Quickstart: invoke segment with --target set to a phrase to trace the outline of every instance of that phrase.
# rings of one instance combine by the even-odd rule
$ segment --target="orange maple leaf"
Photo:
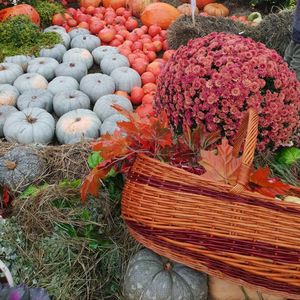
[[[241,158],[237,158],[233,156],[233,147],[229,145],[228,140],[226,139],[222,139],[222,144],[217,146],[217,153],[211,151],[201,150],[201,158],[199,164],[205,168],[206,172],[205,174],[201,175],[202,178],[214,181],[221,182],[228,184],[233,185],[237,182],[237,178],[242,161]]]

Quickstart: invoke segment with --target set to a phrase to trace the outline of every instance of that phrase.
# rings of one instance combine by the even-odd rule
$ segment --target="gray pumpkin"
[[[69,112],[63,115],[58,121],[56,125],[56,134],[58,141],[62,144],[72,144],[80,142],[86,140],[98,138],[100,134],[101,122],[95,113],[89,110],[85,109],[78,109]]]
[[[117,90],[126,91],[127,93],[131,93],[132,88],[135,87],[141,87],[141,78],[139,74],[134,70],[130,68],[126,67],[119,67],[121,68],[114,69],[110,75],[113,79],[115,83],[116,87]]]
[[[31,89],[47,89],[48,83],[48,81],[42,75],[35,73],[25,73],[17,78],[14,83],[14,85],[18,90],[21,94],[22,93],[26,90]]]
[[[22,74],[23,74],[23,70],[21,66],[17,64],[13,63],[0,63],[0,84],[13,84],[16,79]]]
[[[71,39],[75,38],[77,36],[81,35],[90,34],[90,31],[84,28],[77,28],[73,29],[68,33]]]
[[[120,114],[115,114],[105,119],[101,127],[101,135],[110,134],[110,135],[114,133],[114,131],[119,130],[118,124],[117,123],[121,121],[129,122],[128,121],[128,119],[124,116]]]
[[[55,70],[58,66],[59,64],[57,60],[53,58],[49,57],[39,57],[31,60],[28,64],[27,72],[30,73],[37,73],[45,77],[48,81],[52,80],[55,76]]]
[[[35,107],[32,107],[13,113],[7,118],[3,128],[4,135],[7,140],[13,142],[17,142],[23,144],[47,144],[51,142],[54,136],[55,128],[55,121],[51,114],[44,110],[40,108]]]
[[[68,76],[72,77],[78,81],[79,82],[86,74],[87,76],[87,68],[85,63],[79,61],[75,62],[69,61],[71,62],[65,62],[63,63],[58,66],[57,67],[55,71],[56,76]]]
[[[77,90],[67,90],[56,94],[53,99],[53,109],[56,115],[59,117],[65,114],[70,111],[78,109],[89,109],[90,107],[90,100],[88,96],[82,92]]]
[[[92,55],[96,64],[100,65],[100,63],[104,56],[108,54],[118,54],[119,52],[118,48],[110,46],[101,46],[96,48],[92,51]]]
[[[24,72],[26,72],[29,61],[35,57],[33,56],[20,55],[17,55],[13,56],[9,56],[5,57],[4,62],[7,63],[13,63],[17,64],[21,66]]]
[[[51,32],[62,33],[66,33],[66,31],[64,27],[56,25],[52,25],[54,26],[50,26],[44,29],[44,32]]]
[[[24,190],[27,186],[33,183],[38,180],[40,176],[44,173],[45,169],[45,163],[43,159],[32,149],[28,147],[20,146],[6,152],[4,156],[0,158],[0,185],[7,186],[10,190],[15,191],[17,190],[20,191]]]
[[[124,295],[126,300],[201,300],[206,300],[208,296],[207,275],[204,274],[178,263],[173,262],[163,257],[162,257],[147,249],[142,249],[130,260],[124,279]]]
[[[118,68],[123,67],[129,67],[130,65],[128,60],[126,56],[119,54],[106,54],[101,61],[100,66],[102,73],[109,75],[113,72],[112,71]]]
[[[15,106],[16,104],[17,99],[19,95],[19,92],[16,87],[13,86],[8,84],[0,84],[0,106],[2,105],[6,105]]]
[[[21,94],[17,100],[17,106],[19,110],[23,110],[29,107],[38,107],[44,109],[49,112],[53,111],[52,110],[53,95],[50,91],[43,89],[28,89],[30,90],[26,90],[22,95]]]
[[[54,95],[60,92],[68,90],[77,90],[79,89],[79,85],[77,81],[73,78],[68,76],[59,76],[55,78],[48,84],[48,90]]]
[[[112,94],[108,95],[105,95],[98,99],[93,109],[101,121],[103,121],[109,117],[113,115],[119,113],[113,108],[112,107],[113,105],[117,105],[122,107],[126,110],[132,112],[133,108],[132,104],[129,99],[126,98],[118,95]]]
[[[65,49],[69,49],[71,40],[70,35],[69,37],[68,33],[64,32],[58,32],[62,40],[63,45],[67,48]]]
[[[66,52],[67,51],[66,47],[62,44],[57,44],[50,48],[44,48],[40,50],[40,56],[43,57],[50,57],[55,59],[59,62],[61,62],[63,58],[63,56]]]
[[[114,81],[110,76],[103,74],[96,73],[94,74],[89,74],[83,77],[80,83],[80,90],[82,91],[89,96],[90,100],[94,103],[101,97],[108,94],[113,94],[115,90],[115,85]]]
[[[1,105],[0,108],[0,138],[4,137],[3,131],[3,127],[6,120],[11,114],[18,111],[14,106],[6,105]]]
[[[89,69],[92,67],[93,63],[93,58],[91,54],[88,50],[80,48],[74,48],[69,50],[64,54],[63,58],[63,62],[82,62],[86,64],[88,70]]]
[[[71,48],[82,48],[86,49],[91,52],[96,48],[101,45],[101,42],[99,38],[93,35],[89,34],[85,34],[83,35],[79,35],[74,37],[71,42]]]

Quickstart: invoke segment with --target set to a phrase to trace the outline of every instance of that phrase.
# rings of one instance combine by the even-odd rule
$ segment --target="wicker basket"
[[[198,176],[144,155],[139,156],[131,170],[123,193],[122,206],[122,214],[132,236],[146,247],[160,254],[198,270],[262,292],[296,299],[300,299],[300,205],[281,201],[245,190],[245,185],[248,179],[249,169],[252,165],[258,130],[258,118],[255,110],[250,110],[242,124],[233,149],[238,156],[240,147],[246,137],[243,155],[243,166],[240,173],[238,184],[234,187],[202,179]],[[300,189],[295,187],[291,191],[291,195],[300,196]]]

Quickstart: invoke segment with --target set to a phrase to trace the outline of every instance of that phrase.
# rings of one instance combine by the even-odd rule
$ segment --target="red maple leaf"
[[[11,200],[9,192],[9,189],[8,188],[4,186],[3,189],[3,203],[5,207],[7,207]]]

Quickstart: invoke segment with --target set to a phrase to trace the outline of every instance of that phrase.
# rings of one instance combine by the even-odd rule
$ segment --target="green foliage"
[[[38,1],[35,7],[40,16],[41,22],[41,27],[43,28],[47,27],[51,25],[52,16],[57,13],[63,13],[64,11],[62,4],[55,2],[42,1]]]
[[[286,148],[281,151],[280,152],[277,156],[276,159],[277,162],[282,164],[291,165],[297,162],[298,161],[300,161],[300,148],[292,147],[288,148]]]
[[[58,33],[50,32],[44,33],[40,31],[39,27],[32,23],[27,16],[17,16],[12,18],[11,18],[4,22],[0,23],[0,61],[2,61],[6,55],[7,56],[22,54],[31,55],[38,55],[41,48],[49,46],[49,47],[61,42],[61,39]]]
[[[269,8],[276,7],[280,8],[281,9],[286,8],[290,8],[296,5],[296,0],[252,0],[250,3],[251,5],[256,6],[268,6]]]

